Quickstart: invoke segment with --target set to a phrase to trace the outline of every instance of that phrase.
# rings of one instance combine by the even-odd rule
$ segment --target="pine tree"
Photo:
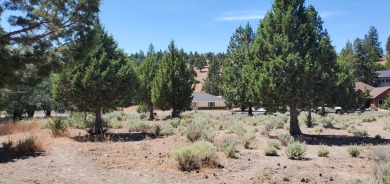
[[[62,54],[60,51],[64,45],[70,44],[83,38],[85,34],[91,27],[91,23],[96,17],[99,10],[100,0],[66,0],[56,1],[48,0],[30,1],[2,1],[0,7],[0,15],[2,20],[6,20],[9,24],[12,31],[5,31],[0,25],[0,88],[8,87],[13,87],[19,85],[25,85],[27,81],[33,81],[30,79],[22,78],[18,75],[23,73],[27,66],[26,65],[34,64],[37,68],[36,72],[44,78],[50,75],[51,71],[56,70],[61,62],[66,62],[66,60],[61,60]],[[40,80],[36,80],[33,85],[40,82]]]
[[[117,44],[112,36],[108,35],[98,21],[94,26],[94,30],[90,32],[90,38],[89,43],[92,49],[88,49],[89,53],[83,57],[75,54],[76,59],[73,65],[69,65],[62,74],[55,79],[54,89],[53,94],[56,100],[61,102],[69,108],[82,112],[91,112],[95,114],[95,127],[91,129],[91,133],[100,133],[104,131],[103,122],[101,117],[103,109],[115,109],[126,101],[130,101],[134,95],[134,91],[137,86],[137,80],[132,63],[126,58],[128,58],[123,51],[117,48]]]
[[[219,61],[218,58],[214,58],[210,60],[209,68],[207,77],[203,86],[202,87],[202,91],[204,91],[210,94],[214,95],[219,96],[221,92],[220,91],[222,81],[221,74],[221,68],[220,63],[222,63],[222,61]]]
[[[385,65],[387,69],[390,69],[390,36],[389,36],[386,43],[386,63]]]
[[[158,59],[153,47],[154,46],[150,44],[148,53],[146,58],[138,68],[138,70],[137,70],[140,83],[140,93],[138,93],[138,99],[142,104],[147,106],[149,109],[149,119],[154,119],[154,107],[152,101],[152,83],[156,75],[156,71],[158,70]]]
[[[222,78],[223,82],[221,90],[222,90],[222,94],[227,103],[232,106],[240,107],[242,111],[249,106],[248,114],[251,115],[251,104],[248,100],[247,93],[248,81],[242,76],[244,65],[249,63],[250,47],[252,46],[253,40],[255,35],[251,27],[248,22],[245,28],[239,26],[231,38],[227,51],[227,57],[222,64]]]
[[[335,52],[326,31],[322,27],[322,21],[313,6],[306,8],[304,4],[305,0],[275,0],[271,11],[269,11],[261,22],[254,43],[254,66],[258,67],[253,70],[259,73],[254,86],[262,98],[261,103],[266,107],[267,111],[275,111],[279,108],[288,105],[290,110],[290,134],[295,135],[302,134],[298,122],[298,114],[297,107],[305,109],[313,105],[313,101],[309,98],[325,100],[321,91],[330,86],[334,86],[333,82],[335,73],[330,66],[335,63]],[[318,83],[326,85],[321,87]]]
[[[185,111],[190,109],[192,100],[192,95],[194,80],[194,75],[181,52],[177,49],[173,41],[171,41],[168,47],[168,51],[165,52],[160,63],[157,73],[152,85],[152,101],[154,105],[162,110],[168,110],[172,108],[172,117],[179,117],[181,112]]]

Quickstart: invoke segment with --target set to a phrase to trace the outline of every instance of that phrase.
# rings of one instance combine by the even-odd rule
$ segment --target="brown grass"
[[[17,122],[6,122],[4,123],[0,123],[0,136],[2,135],[6,135],[18,133],[30,131],[35,129],[39,127],[38,123],[33,123],[29,124]]]

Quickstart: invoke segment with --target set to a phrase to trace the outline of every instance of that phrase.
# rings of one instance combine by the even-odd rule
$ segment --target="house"
[[[384,86],[390,86],[390,70],[384,70],[380,71],[377,71],[378,75],[379,86],[383,87]]]
[[[192,103],[192,107],[194,110],[199,109],[225,109],[226,107],[226,105],[224,99],[220,97],[216,96],[203,92],[196,92],[192,93],[193,98]]]
[[[366,102],[366,108],[370,107],[375,108],[380,108],[383,103],[384,103],[384,99],[386,99],[390,92],[390,86],[378,87],[374,87],[369,85],[362,82],[356,82],[355,85],[355,90],[358,95],[362,94],[363,93],[367,90],[369,91],[371,99],[370,100]]]

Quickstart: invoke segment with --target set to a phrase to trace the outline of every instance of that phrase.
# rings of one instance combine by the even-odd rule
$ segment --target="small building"
[[[378,85],[381,86],[379,87],[390,86],[390,70],[384,70],[380,71],[377,71],[378,75]]]
[[[216,96],[203,92],[196,92],[192,93],[193,98],[192,103],[192,107],[194,110],[199,109],[199,110],[204,109],[225,109],[226,107],[226,105],[224,99],[220,97]]]
[[[370,85],[366,84],[362,82],[356,82],[355,85],[355,90],[358,95],[363,93],[365,90],[369,90],[370,92],[370,94],[371,100],[366,103],[366,107],[380,108],[384,101],[388,96],[390,92],[390,86],[380,87],[374,87]]]

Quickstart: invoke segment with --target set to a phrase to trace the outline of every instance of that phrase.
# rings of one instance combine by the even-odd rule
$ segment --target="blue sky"
[[[178,47],[183,49],[187,52],[191,51],[206,52],[225,52],[231,36],[239,25],[244,25],[248,22],[252,25],[253,29],[257,29],[259,21],[264,15],[271,8],[273,0],[181,0],[104,0],[101,9],[100,17],[108,32],[113,35],[118,42],[120,48],[124,49],[127,53],[133,53],[142,50],[146,52],[149,44],[152,43],[156,50],[166,50],[169,41],[173,39]],[[390,11],[388,11],[390,4],[390,0],[377,0],[373,1],[363,0],[307,0],[306,5],[313,4],[324,20],[324,26],[328,31],[338,52],[343,48],[348,40],[352,41],[358,37],[362,39],[368,31],[371,25],[375,26],[379,32],[379,36],[383,48],[390,33],[390,24],[388,20],[390,17]]]

